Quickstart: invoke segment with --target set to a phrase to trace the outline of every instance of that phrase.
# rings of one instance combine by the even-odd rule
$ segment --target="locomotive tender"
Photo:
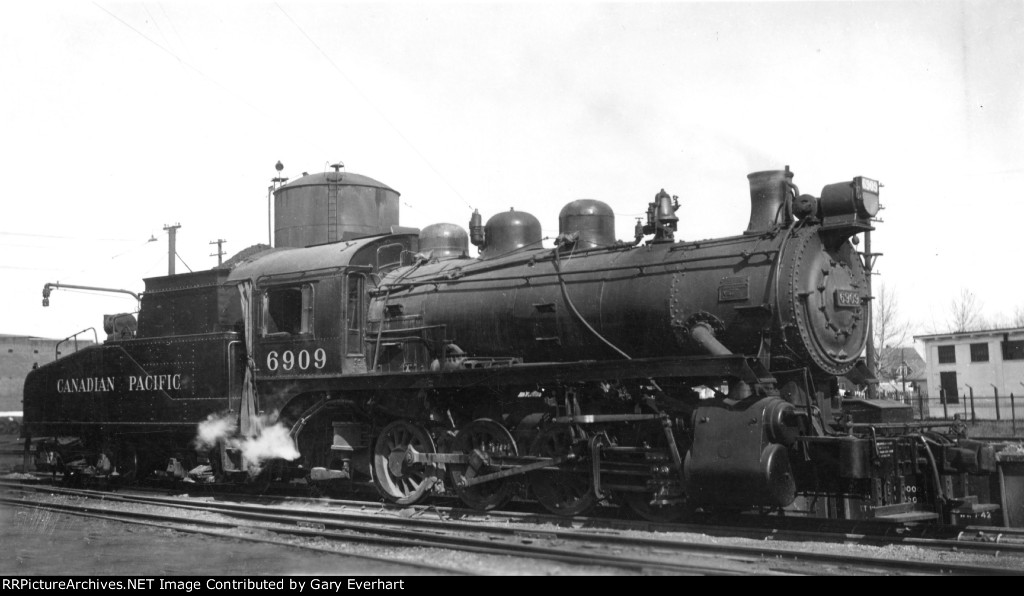
[[[630,241],[615,240],[613,211],[601,201],[577,200],[563,207],[554,245],[545,247],[537,218],[514,210],[483,220],[474,212],[468,229],[441,223],[419,230],[398,227],[398,193],[373,179],[339,170],[305,176],[276,190],[277,247],[241,255],[216,269],[147,279],[138,316],[107,316],[108,339],[32,371],[25,382],[23,436],[44,437],[39,456],[53,467],[80,457],[96,472],[140,476],[176,460],[178,474],[204,460],[220,480],[256,471],[244,446],[274,422],[297,452],[261,472],[340,490],[369,482],[394,503],[410,504],[437,494],[456,494],[470,507],[490,510],[517,496],[536,500],[553,513],[578,516],[599,503],[626,504],[648,519],[672,519],[692,510],[780,509],[812,516],[852,519],[975,521],[999,508],[972,495],[970,477],[995,471],[993,447],[968,439],[956,424],[913,422],[911,409],[884,402],[842,399],[836,379],[872,380],[861,359],[872,319],[869,283],[854,244],[878,210],[879,182],[864,177],[825,186],[819,197],[799,193],[788,167],[749,174],[751,211],[748,228],[736,236],[694,241],[676,240],[678,199],[661,190]],[[234,433],[196,448],[197,423],[222,420]],[[481,250],[469,257],[469,241]]]

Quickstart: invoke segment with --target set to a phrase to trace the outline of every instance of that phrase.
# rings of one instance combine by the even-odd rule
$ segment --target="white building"
[[[21,415],[23,390],[26,376],[33,368],[53,361],[60,355],[65,355],[94,343],[92,336],[87,340],[62,340],[16,335],[0,334],[0,415]]]
[[[966,413],[979,419],[1011,419],[1011,393],[1015,398],[1016,418],[1024,421],[1024,327],[915,336],[915,340],[923,342],[925,351],[927,390],[933,413],[940,407],[944,395],[949,413]]]

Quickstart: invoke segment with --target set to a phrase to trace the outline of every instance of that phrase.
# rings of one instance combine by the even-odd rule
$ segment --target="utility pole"
[[[222,265],[222,257],[224,253],[221,245],[227,241],[224,239],[219,239],[215,241],[210,241],[209,244],[216,244],[218,248],[215,255],[211,254],[210,256],[217,256],[218,260],[218,266]]]
[[[872,286],[872,278],[875,261],[883,253],[872,253],[871,248],[871,229],[864,231],[864,251],[860,253],[866,276],[867,292],[873,301]],[[867,344],[866,349],[866,363],[869,370],[874,377],[876,356],[873,338],[874,328],[874,310],[873,305],[869,308]],[[877,383],[868,383],[867,393],[869,399],[877,399]]]
[[[168,232],[169,245],[168,252],[169,250],[168,259],[168,275],[175,275],[176,243],[176,230],[180,228],[180,223],[177,223],[171,226],[166,225],[162,228]]]
[[[906,378],[907,364],[905,360],[905,355],[901,346],[901,369],[902,387],[902,391],[905,397],[906,391]]]

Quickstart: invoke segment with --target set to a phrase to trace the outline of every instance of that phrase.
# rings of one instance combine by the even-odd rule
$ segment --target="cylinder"
[[[784,223],[787,216],[785,205],[786,196],[793,173],[788,170],[772,170],[750,173],[748,177],[751,200],[751,206],[750,219],[745,234],[758,234],[768,230],[775,225]]]
[[[559,215],[559,235],[565,234],[578,233],[576,248],[583,249],[592,248],[611,245],[615,243],[615,222],[613,210],[605,202],[589,199],[580,199],[566,204],[562,209]]]
[[[694,426],[693,441],[684,461],[684,482],[688,500],[694,504],[709,504],[723,506],[766,506],[785,507],[792,503],[797,493],[787,448],[782,444],[772,442],[773,436],[780,433],[771,429],[774,416],[785,413],[785,406],[776,405],[782,400],[776,397],[768,397],[752,403],[748,400],[731,405],[709,401],[709,405],[698,407],[693,414]]]

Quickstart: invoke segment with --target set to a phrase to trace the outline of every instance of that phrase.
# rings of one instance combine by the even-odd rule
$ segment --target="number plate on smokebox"
[[[835,292],[835,306],[838,308],[853,308],[861,306],[861,301],[859,293],[853,290],[837,289]]]

